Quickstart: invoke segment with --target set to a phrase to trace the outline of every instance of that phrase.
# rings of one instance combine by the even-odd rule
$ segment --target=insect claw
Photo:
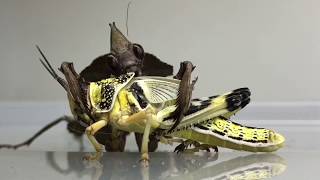
[[[214,148],[213,146],[214,152],[218,152],[218,147],[216,145]]]
[[[150,162],[148,153],[144,153],[146,154],[143,154],[141,159],[139,160],[142,166],[144,167],[148,167],[149,165],[149,160]]]
[[[174,150],[174,152],[176,152],[178,154],[184,151],[186,147],[185,146],[183,143],[179,144]]]

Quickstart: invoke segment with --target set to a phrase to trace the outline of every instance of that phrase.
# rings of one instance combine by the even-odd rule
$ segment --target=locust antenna
[[[68,87],[67,83],[63,78],[59,77],[55,71],[52,67],[48,60],[42,51],[37,44],[36,47],[37,49],[41,55],[43,59],[39,58],[39,59],[41,63],[45,68],[52,76],[53,78],[57,80],[66,91],[68,91],[69,88]]]
[[[126,17],[126,24],[127,36],[129,36],[128,33],[128,27],[129,13],[129,9],[132,1],[130,1],[127,6]]]

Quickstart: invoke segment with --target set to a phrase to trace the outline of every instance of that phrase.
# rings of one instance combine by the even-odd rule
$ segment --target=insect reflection
[[[56,171],[65,175],[69,175],[72,173],[76,173],[79,178],[90,174],[93,179],[145,179],[143,180],[156,179],[160,180],[164,179],[168,180],[185,179],[217,179],[221,180],[228,179],[265,179],[280,175],[286,170],[286,161],[281,156],[269,153],[261,154],[252,154],[244,156],[241,155],[228,160],[223,160],[226,158],[219,158],[218,153],[201,153],[193,154],[183,153],[177,156],[173,153],[161,152],[152,154],[153,160],[148,168],[139,166],[139,157],[134,153],[112,153],[103,157],[102,162],[103,165],[97,164],[85,164],[80,159],[83,153],[68,152],[67,159],[68,167],[62,168],[58,165],[59,163],[55,158],[55,154],[52,152],[48,152],[47,155],[48,164]]]

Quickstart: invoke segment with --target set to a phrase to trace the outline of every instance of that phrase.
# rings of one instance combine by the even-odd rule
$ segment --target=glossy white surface
[[[301,115],[310,115],[309,120],[290,120],[290,111],[287,118],[284,112],[277,112],[270,108],[264,107],[266,111],[277,113],[282,119],[276,120],[263,116],[256,120],[236,120],[242,123],[253,126],[261,126],[274,129],[286,136],[286,146],[277,152],[268,154],[256,154],[229,150],[220,148],[218,156],[214,153],[199,153],[194,155],[188,154],[179,155],[172,153],[173,147],[160,145],[157,153],[151,153],[151,165],[149,169],[141,169],[138,161],[140,157],[133,137],[129,137],[127,141],[126,152],[122,153],[105,153],[102,160],[103,168],[96,167],[92,164],[87,164],[81,160],[85,153],[94,151],[86,138],[76,139],[66,130],[64,122],[44,134],[29,147],[20,148],[16,151],[0,149],[0,169],[1,179],[93,179],[97,176],[101,179],[220,179],[225,179],[243,176],[248,178],[253,176],[259,178],[271,176],[275,179],[316,179],[318,175],[318,164],[320,160],[320,122],[317,117],[316,105],[313,109]],[[55,118],[60,116],[69,110],[61,103],[39,103],[12,104],[1,104],[0,139],[0,143],[20,142],[33,134],[44,125]],[[244,119],[259,115],[254,113],[262,110],[253,104],[251,112],[249,104],[248,110],[239,113],[234,119]],[[298,104],[295,109],[297,114],[304,107]],[[254,176],[255,172],[259,172],[260,176]]]
[[[314,0],[266,0],[262,1],[252,0],[231,1],[217,0],[205,0],[200,2],[192,0],[164,0],[158,1],[140,0],[131,2],[129,21],[129,38],[134,42],[140,43],[145,50],[154,54],[164,61],[174,65],[176,72],[182,60],[191,60],[197,67],[193,74],[199,76],[195,92],[196,96],[206,96],[223,92],[240,87],[247,86],[253,89],[255,101],[281,101],[320,100],[318,79],[320,75],[319,67],[320,25],[320,1]],[[125,22],[127,3],[132,0],[99,0],[93,1],[77,0],[59,1],[45,0],[0,0],[0,7],[0,60],[0,82],[5,84],[5,88],[1,88],[0,100],[17,101],[36,100],[40,101],[65,100],[65,92],[48,74],[38,61],[39,55],[35,48],[35,44],[40,45],[55,68],[58,68],[63,61],[74,61],[77,72],[81,70],[95,58],[109,52],[109,30],[108,23],[115,21],[122,32],[126,33]]]

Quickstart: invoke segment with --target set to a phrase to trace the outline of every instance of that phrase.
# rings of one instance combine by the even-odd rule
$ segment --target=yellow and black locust
[[[234,123],[228,120],[233,114],[249,103],[251,94],[249,88],[241,88],[219,96],[214,96],[203,99],[196,99],[192,100],[189,108],[185,115],[174,131],[168,131],[174,123],[173,114],[176,108],[176,102],[179,88],[180,80],[162,77],[150,76],[135,77],[133,73],[128,73],[95,82],[88,82],[83,79],[79,79],[79,75],[74,71],[72,63],[64,62],[60,69],[68,81],[62,81],[63,86],[67,84],[66,88],[70,104],[71,110],[75,106],[84,108],[86,112],[80,120],[88,126],[85,131],[96,152],[93,156],[86,156],[87,159],[93,160],[101,158],[103,146],[98,142],[94,136],[98,130],[110,124],[113,128],[128,132],[136,132],[144,134],[141,147],[141,159],[146,165],[149,159],[148,152],[148,140],[150,135],[154,132],[161,138],[172,140],[179,138],[190,140],[214,146],[220,146],[233,149],[256,152],[267,152],[274,151],[282,147],[285,140],[283,136],[271,130],[261,128],[249,127]],[[54,73],[51,66],[47,65],[42,61],[49,72]],[[69,88],[71,81],[72,83],[73,90]],[[72,82],[76,78],[78,83]],[[78,115],[78,112],[71,112]]]
[[[175,122],[172,116],[176,108],[176,104],[179,88],[180,80],[169,78],[153,76],[134,77],[135,73],[128,73],[95,82],[88,82],[84,80],[78,80],[78,84],[72,84],[78,90],[67,90],[68,94],[71,110],[75,103],[79,107],[83,106],[90,111],[80,119],[87,125],[86,132],[88,138],[96,150],[96,154],[85,157],[88,159],[99,159],[102,154],[102,145],[96,140],[94,136],[97,131],[109,124],[114,128],[124,131],[142,133],[143,137],[141,148],[141,159],[146,165],[149,159],[148,152],[148,140],[150,135],[154,132],[161,138],[168,139],[168,141],[176,139],[186,139],[214,146],[220,146],[233,149],[257,152],[267,152],[274,151],[282,147],[284,143],[284,137],[274,131],[262,128],[249,127],[229,121],[229,118],[247,104],[249,103],[251,94],[249,88],[241,88],[219,96],[214,96],[203,99],[198,99],[192,100],[189,108],[175,130],[169,132],[169,130]],[[78,75],[73,69],[72,63],[62,63],[60,70],[65,74],[68,84],[72,78],[78,77]],[[83,105],[79,105],[79,100],[72,98],[81,94],[84,98],[81,100]]]

